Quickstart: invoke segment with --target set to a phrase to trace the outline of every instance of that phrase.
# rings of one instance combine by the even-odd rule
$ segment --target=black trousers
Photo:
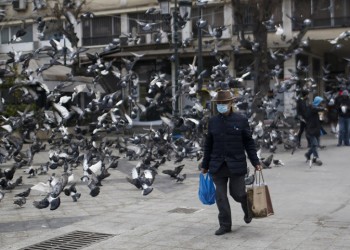
[[[218,218],[220,227],[230,229],[232,225],[231,212],[230,206],[227,194],[227,190],[229,189],[229,193],[233,199],[237,202],[241,203],[242,208],[245,214],[248,215],[247,197],[245,183],[245,175],[222,174],[223,170],[220,170],[219,173],[213,175],[213,180],[216,187],[216,202],[219,212]],[[226,187],[228,183],[228,188]]]
[[[299,146],[301,142],[301,138],[304,131],[306,127],[306,123],[304,121],[300,121],[299,130],[297,135]]]

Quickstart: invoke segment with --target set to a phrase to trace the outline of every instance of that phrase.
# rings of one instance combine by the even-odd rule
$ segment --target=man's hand
[[[201,168],[201,172],[204,174],[206,174],[208,171],[208,169]]]
[[[255,168],[256,171],[261,171],[262,170],[262,166],[260,165],[256,165]]]

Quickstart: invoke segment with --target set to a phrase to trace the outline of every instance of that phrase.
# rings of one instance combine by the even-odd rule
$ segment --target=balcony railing
[[[118,34],[113,36],[109,36],[91,37],[83,37],[82,40],[83,46],[88,46],[101,45],[105,45],[111,43],[114,38],[119,38]]]
[[[248,33],[251,33],[252,32],[254,27],[254,23],[244,23],[243,26],[243,30]],[[237,33],[239,30],[239,26],[237,25],[232,25],[232,29],[234,34],[238,34]],[[276,30],[273,26],[273,28],[268,29],[268,32],[276,32]],[[276,21],[276,24],[281,24],[283,27],[283,25],[282,21]]]
[[[310,28],[331,28],[346,27],[350,27],[350,16],[342,16],[344,17],[327,18],[313,18],[312,21]],[[293,25],[293,30],[300,30],[302,26],[301,25],[301,21],[299,25],[298,23]]]

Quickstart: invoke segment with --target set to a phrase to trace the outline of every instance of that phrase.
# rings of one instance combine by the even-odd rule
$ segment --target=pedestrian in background
[[[227,183],[228,185],[229,193],[235,201],[240,203],[244,214],[244,220],[247,224],[251,222],[252,218],[247,198],[245,182],[245,176],[247,172],[246,152],[251,163],[259,172],[261,167],[249,124],[247,118],[240,114],[233,112],[232,107],[234,96],[229,90],[222,90],[217,93],[213,100],[216,104],[218,114],[209,119],[208,126],[208,131],[204,146],[204,155],[202,165],[202,173],[207,173],[212,174],[214,183],[216,187],[216,202],[219,212],[218,218],[220,227],[216,230],[215,235],[221,235],[231,231],[232,222],[230,205],[227,194]]]
[[[309,92],[306,90],[302,90],[299,98],[297,101],[297,108],[296,106],[297,112],[297,116],[300,122],[299,126],[299,130],[297,136],[298,142],[298,146],[300,149],[301,145],[301,140],[302,134],[303,134],[306,127],[306,118],[305,118],[307,113],[309,102],[308,104],[309,98],[308,99]],[[310,147],[309,138],[308,140],[307,134],[306,136],[308,147]]]
[[[306,121],[306,133],[309,139],[310,145],[310,146],[309,150],[305,154],[306,160],[310,162],[310,167],[312,163],[316,163],[318,165],[322,165],[322,161],[319,160],[318,150],[317,149],[319,145],[319,141],[322,127],[321,126],[321,121],[319,116],[319,112],[326,110],[322,107],[321,103],[323,102],[323,98],[319,96],[316,96],[313,101],[312,106],[309,107],[305,117]]]
[[[338,125],[337,127],[338,121],[338,113],[337,108],[335,104],[335,100],[338,94],[336,93],[338,92],[333,92],[335,93],[332,93],[329,100],[327,104],[327,111],[328,121],[331,127],[331,132],[337,136],[338,132]]]
[[[336,105],[338,112],[339,133],[338,139],[338,143],[337,145],[338,147],[343,145],[348,146],[350,145],[349,136],[350,138],[350,101],[349,94],[348,90],[343,90],[340,96],[337,96],[335,105]]]

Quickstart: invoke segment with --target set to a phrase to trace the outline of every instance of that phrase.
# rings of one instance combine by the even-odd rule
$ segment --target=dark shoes
[[[244,216],[244,220],[246,224],[249,224],[252,220],[252,216],[250,212],[249,214]]]
[[[304,156],[306,157],[306,162],[310,161],[310,157],[306,152]]]
[[[323,164],[322,161],[317,158],[313,158],[312,162],[319,166],[321,166]]]
[[[219,229],[215,231],[215,235],[221,235],[225,234],[232,231],[230,230],[232,229],[228,228],[220,227]]]

